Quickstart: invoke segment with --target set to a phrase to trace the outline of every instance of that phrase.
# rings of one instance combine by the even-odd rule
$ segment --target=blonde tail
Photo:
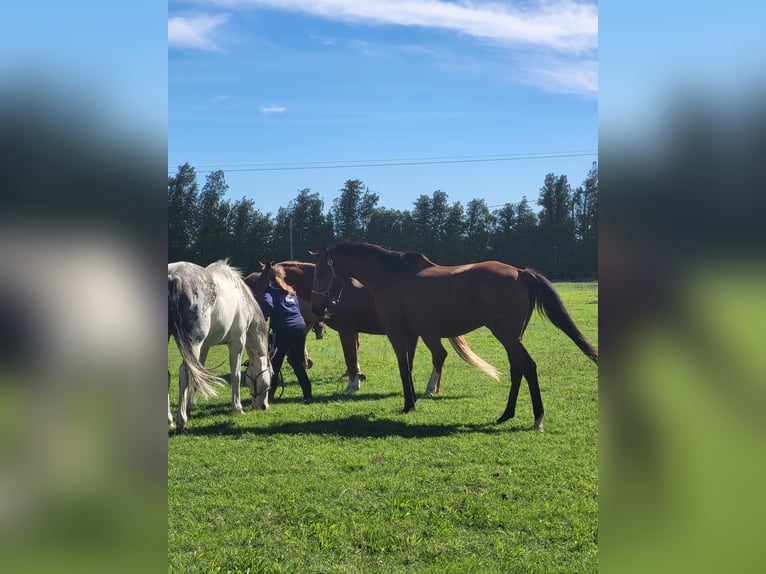
[[[496,381],[499,381],[500,371],[493,366],[482,359],[471,350],[463,336],[449,338],[450,343],[459,356],[465,361],[478,370],[484,373]]]

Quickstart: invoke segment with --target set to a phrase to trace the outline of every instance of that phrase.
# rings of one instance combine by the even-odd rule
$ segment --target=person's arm
[[[273,300],[271,295],[268,291],[264,291],[258,299],[259,304],[263,313],[264,317],[268,320],[273,310]]]

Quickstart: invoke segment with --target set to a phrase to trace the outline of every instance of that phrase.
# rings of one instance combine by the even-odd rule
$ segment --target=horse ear
[[[261,267],[262,270],[265,270],[267,266],[267,264],[261,261],[259,261],[259,263]]]
[[[316,257],[320,254],[319,253],[311,250],[308,251],[311,256]]]

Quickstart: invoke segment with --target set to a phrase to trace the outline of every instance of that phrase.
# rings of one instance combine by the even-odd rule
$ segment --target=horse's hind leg
[[[170,427],[173,423],[173,419],[171,411],[170,398],[170,392],[171,376],[169,370],[168,371],[168,424]]]
[[[497,423],[501,423],[513,418],[515,415],[515,409],[522,379],[522,370],[513,364],[511,364],[511,386],[507,405],[503,414],[497,419]]]
[[[426,388],[425,393],[427,397],[440,392],[440,383],[443,365],[447,356],[447,352],[441,343],[441,339],[437,337],[422,337],[423,341],[432,353],[432,359],[433,369]]]
[[[544,410],[538,381],[536,365],[522,344],[520,340],[516,339],[509,342],[503,341],[511,367],[511,376],[512,382],[506,409],[497,422],[502,422],[511,418],[515,415],[515,407],[522,376],[526,379],[529,387],[535,420],[534,427],[543,431],[543,424]]]
[[[185,363],[182,363],[179,368],[179,392],[178,403],[179,405],[176,420],[176,428],[177,432],[182,432],[188,419],[187,407],[190,391],[188,381],[188,372]]]

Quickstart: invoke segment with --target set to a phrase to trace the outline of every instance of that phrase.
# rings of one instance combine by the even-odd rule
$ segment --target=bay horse
[[[233,411],[241,413],[243,409],[240,396],[241,364],[243,349],[247,351],[248,361],[245,377],[251,393],[253,409],[269,409],[268,392],[271,382],[271,374],[268,356],[268,337],[265,320],[258,304],[238,271],[222,260],[204,267],[188,262],[176,262],[168,265],[168,303],[169,335],[174,337],[183,360],[179,370],[179,405],[176,430],[182,431],[188,419],[187,409],[191,404],[193,393],[198,390],[205,400],[216,394],[216,386],[225,386],[225,381],[209,372],[203,365],[211,346],[224,344],[228,346]],[[168,396],[168,417],[171,422],[170,401]]]
[[[354,393],[360,390],[360,381],[365,379],[358,362],[359,333],[386,335],[386,331],[377,314],[373,294],[358,281],[353,278],[342,282],[338,277],[329,287],[329,308],[324,310],[321,316],[312,312],[310,304],[314,282],[315,264],[296,261],[285,261],[277,264],[284,268],[286,281],[295,289],[301,301],[306,303],[309,308],[309,320],[316,322],[321,321],[339,333],[349,380],[345,392]],[[431,352],[433,369],[426,390],[426,396],[439,392],[442,370],[447,354],[439,337],[424,336],[423,341]],[[449,337],[453,347],[461,358],[495,380],[499,380],[499,371],[474,354],[463,337]],[[257,287],[261,291],[266,288],[268,274],[264,272]],[[268,264],[263,264],[264,271],[268,270]]]
[[[311,310],[321,317],[328,307],[333,283],[339,278],[357,278],[373,293],[377,312],[396,354],[404,395],[404,413],[410,412],[415,406],[416,398],[412,377],[412,363],[418,337],[457,337],[485,325],[503,345],[510,363],[511,385],[507,406],[497,423],[513,418],[522,377],[526,378],[531,396],[536,428],[542,430],[544,410],[538,383],[536,365],[520,341],[535,308],[568,336],[587,357],[598,364],[598,352],[585,338],[575,324],[550,281],[538,272],[492,261],[453,266],[439,266],[420,253],[393,251],[369,243],[340,243],[322,250],[317,254]]]

